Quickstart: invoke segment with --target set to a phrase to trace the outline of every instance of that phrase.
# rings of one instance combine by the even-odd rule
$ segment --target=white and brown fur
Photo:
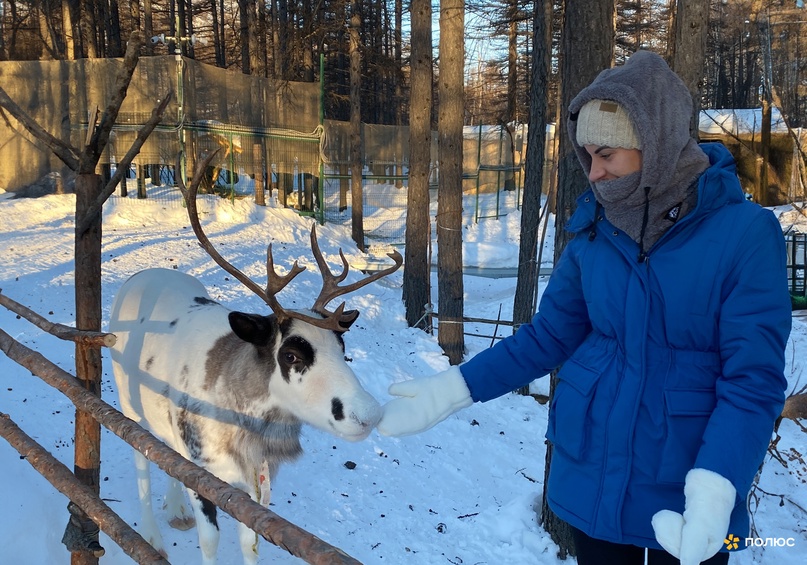
[[[123,285],[113,304],[109,328],[118,338],[111,357],[123,413],[147,429],[184,456],[260,501],[259,475],[267,468],[271,478],[281,464],[301,455],[299,436],[303,422],[351,441],[364,439],[380,418],[380,407],[374,398],[364,390],[345,360],[341,333],[317,327],[292,317],[278,323],[277,317],[233,312],[212,300],[199,280],[174,270],[152,269],[137,273]],[[215,505],[189,490],[192,517],[185,503],[180,484],[172,478],[165,502],[172,525],[185,529],[192,526],[195,517],[204,565],[215,564],[219,535]],[[148,460],[135,450],[139,497],[142,509],[141,533],[156,549],[166,552],[153,514]],[[257,563],[257,535],[240,523],[239,536],[245,564]]]

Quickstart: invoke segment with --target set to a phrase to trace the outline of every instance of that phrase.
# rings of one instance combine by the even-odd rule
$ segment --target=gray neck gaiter
[[[690,140],[680,155],[673,177],[653,187],[641,187],[642,172],[640,171],[609,181],[594,183],[592,187],[595,196],[602,206],[609,221],[639,244],[641,253],[649,250],[660,237],[682,217],[694,209],[697,203],[698,178],[709,165],[707,157],[694,140]]]

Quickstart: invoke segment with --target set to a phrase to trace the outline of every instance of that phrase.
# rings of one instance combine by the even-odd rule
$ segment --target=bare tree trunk
[[[438,118],[439,176],[437,226],[438,254],[438,288],[439,322],[438,342],[451,363],[455,365],[461,363],[464,353],[463,304],[462,204],[463,130],[464,102],[464,0],[443,0],[440,5],[439,75],[438,84],[439,107]]]
[[[241,61],[241,69],[243,74],[251,74],[250,46],[250,35],[249,31],[250,21],[250,15],[248,5],[251,0],[238,0],[240,29],[239,34]]]
[[[0,18],[0,61],[8,60],[8,54],[6,42],[6,29],[5,17]]]
[[[155,35],[154,30],[152,0],[143,0],[143,26],[144,34],[146,39],[144,47],[145,47],[145,53],[148,57],[154,54],[154,46],[149,39]]]
[[[179,0],[182,2],[186,2],[185,11],[185,27],[184,38],[192,39],[195,33],[194,18],[194,9],[192,4],[192,0]],[[193,41],[187,41],[185,44],[187,48],[187,56],[191,58],[195,58],[195,46]]]
[[[209,0],[209,10],[211,21],[214,54],[215,58],[215,65],[224,68],[224,45],[223,38],[220,32],[218,12],[219,0]]]
[[[76,326],[78,330],[99,332],[101,324],[101,288],[100,281],[101,259],[101,212],[87,213],[89,209],[100,193],[103,185],[102,177],[94,173],[87,146],[82,153],[75,182],[76,200],[75,224],[75,286]],[[74,473],[79,482],[85,485],[96,495],[100,495],[100,424],[88,413],[76,410],[74,448]],[[98,559],[105,552],[98,542],[98,530],[80,507],[69,507],[71,516],[64,533],[62,540],[71,552],[71,565],[97,565]],[[82,387],[92,394],[100,397],[102,372],[100,347],[76,342],[76,376]],[[94,119],[89,127],[94,127]]]
[[[76,325],[78,330],[101,332],[101,287],[100,283],[101,261],[101,242],[102,236],[100,211],[88,219],[87,210],[98,197],[102,188],[101,175],[83,173],[78,175],[75,182],[76,198],[76,226],[80,225],[86,218],[90,223],[88,229],[82,233],[76,230],[75,251],[75,279]],[[100,424],[87,412],[77,410],[75,424],[75,450],[74,473],[79,481],[90,488],[97,496],[100,492]],[[84,388],[100,398],[102,372],[100,347],[78,342],[76,346],[76,376]],[[71,565],[86,565],[97,563],[98,555],[85,551],[73,551]]]
[[[120,12],[118,0],[111,0],[107,11],[109,26],[109,34],[108,41],[111,47],[110,52],[111,56],[115,57],[119,57],[123,56],[124,51],[121,31]]]
[[[59,59],[59,47],[55,40],[50,23],[52,15],[48,13],[44,7],[35,8],[32,17],[36,18],[38,26],[38,30],[43,48],[47,56],[44,58],[55,59]]]
[[[571,236],[564,228],[573,211],[573,207],[577,198],[588,186],[587,179],[573,149],[566,130],[569,103],[582,89],[590,84],[601,70],[612,66],[614,51],[614,23],[615,5],[614,0],[566,0],[561,53],[561,110],[559,119],[560,135],[558,193],[556,208],[555,249],[554,258],[556,265]],[[570,528],[551,511],[544,492],[541,521],[543,526],[557,544],[562,558],[574,551]],[[552,458],[552,445],[547,443],[545,474],[545,485],[547,484]],[[554,392],[555,378],[555,373],[551,377],[550,398]]]
[[[314,82],[315,73],[314,70],[314,44],[313,40],[314,20],[315,15],[311,5],[311,0],[302,0],[301,11],[301,16],[304,20],[302,25],[303,33],[301,38],[302,42],[302,82]]]
[[[402,52],[402,24],[403,4],[403,0],[395,0],[394,55],[395,67],[397,71],[395,82],[395,109],[396,115],[395,122],[398,126],[403,124],[403,116],[404,106],[403,102],[401,69],[403,69]],[[411,37],[415,32],[410,32],[410,43],[415,40]],[[410,15],[415,9],[410,5]],[[431,54],[429,59],[432,59]]]
[[[431,127],[433,59],[432,54],[432,13],[431,0],[413,0],[411,7],[411,82],[410,98],[409,177],[407,199],[405,265],[403,284],[403,298],[406,309],[406,318],[409,326],[424,329],[430,326],[430,320],[424,319],[424,307],[431,303],[430,290],[430,269],[428,251],[430,235],[429,202],[429,180],[431,152]]]
[[[533,23],[533,39],[530,114],[527,146],[526,165],[521,221],[517,286],[514,299],[514,311],[513,315],[514,327],[529,322],[535,311],[534,299],[538,282],[538,274],[540,265],[536,264],[539,225],[541,220],[541,198],[544,172],[545,138],[548,93],[549,55],[551,48],[551,24],[552,2],[541,3],[537,2],[534,4]]]
[[[103,191],[101,178],[95,170],[127,92],[143,43],[143,36],[139,31],[131,34],[123,65],[116,77],[115,88],[99,124],[80,153],[66,142],[51,135],[25,113],[0,88],[0,104],[20,121],[28,131],[41,140],[68,166],[78,173],[76,178],[75,291],[77,329],[98,332],[101,326],[101,210],[96,204]],[[75,425],[75,447],[74,464],[76,477],[97,494],[99,490],[100,458],[100,424],[89,415],[77,409]],[[98,543],[98,529],[80,508],[71,509],[71,517],[63,539],[71,550],[71,564],[76,565],[95,565],[103,550]],[[99,346],[86,342],[78,342],[76,346],[76,374],[83,387],[93,394],[100,396],[101,386],[101,355]],[[90,119],[90,127],[95,128],[95,118]],[[158,115],[153,122],[152,129],[159,119]]]
[[[86,56],[90,58],[96,58],[101,56],[101,50],[99,46],[100,41],[96,24],[97,19],[94,5],[90,4],[83,4],[77,1],[77,5],[81,6],[79,24],[81,31],[82,41],[86,52]]]
[[[274,42],[275,76],[282,80],[288,80],[289,68],[289,25],[288,0],[273,0],[275,8],[274,28],[275,26]]]
[[[614,0],[565,0],[564,28],[562,36],[561,79],[561,113],[558,126],[560,130],[558,195],[557,199],[555,245],[555,259],[557,260],[571,237],[564,228],[573,211],[574,204],[578,196],[588,188],[588,181],[574,152],[566,130],[569,103],[580,91],[594,80],[599,72],[613,64],[614,50]]]
[[[63,36],[65,58],[69,61],[73,61],[77,59],[76,54],[76,43],[73,36],[75,28],[73,20],[73,15],[70,9],[70,3],[65,0],[62,0],[62,38]]]
[[[361,122],[361,60],[359,31],[361,23],[359,2],[354,0],[351,6],[351,15],[349,27],[350,45],[350,132],[351,154],[351,187],[352,237],[361,251],[365,251],[363,222],[362,175],[363,162],[362,155]]]
[[[506,114],[502,120],[506,123],[513,121],[515,119],[517,99],[517,81],[518,76],[517,61],[517,22],[516,18],[518,11],[518,0],[508,0],[507,13],[507,17],[510,19],[508,33],[508,66],[507,89],[507,101]]]
[[[693,101],[693,113],[690,123],[690,134],[697,139],[698,135],[698,119],[700,108],[700,95],[703,78],[703,72],[709,25],[710,0],[677,0],[677,7],[674,19],[674,30],[675,38],[669,58],[671,68],[679,75],[690,91]]]
[[[507,88],[507,103],[505,114],[499,118],[502,127],[507,126],[510,133],[509,138],[512,146],[512,130],[509,125],[516,121],[517,115],[518,81],[519,74],[518,59],[518,23],[519,7],[516,0],[510,0],[507,10],[509,20],[508,37],[508,65]],[[511,171],[505,171],[504,176],[503,189],[509,191],[515,191],[515,174]]]
[[[261,63],[261,55],[258,44],[258,23],[257,6],[255,0],[249,0],[247,4],[248,24],[247,34],[249,55],[250,73],[259,76],[263,76],[263,69]]]
[[[11,23],[8,38],[4,31],[4,57],[7,59],[14,59],[16,55],[16,42],[18,26],[14,25],[18,17],[17,13],[16,2],[11,2],[8,6],[4,6],[4,13],[7,8],[10,18]]]
[[[259,76],[265,77],[269,76],[267,41],[267,11],[265,2],[259,2],[257,7],[256,20],[257,48],[257,57],[256,62]]]
[[[219,0],[218,11],[218,15],[219,37],[221,41],[221,66],[226,69],[227,63],[226,47],[227,43],[226,30],[226,21],[225,17],[226,13],[226,9],[225,0]]]
[[[131,19],[131,23],[134,29],[141,29],[141,11],[140,4],[139,0],[128,0],[129,8],[129,15]],[[151,43],[148,40],[147,43]]]
[[[111,130],[127,92],[143,41],[143,35],[133,34],[130,40],[123,66],[117,77],[115,91],[90,142],[81,153],[76,181],[76,233],[75,250],[76,326],[78,330],[101,331],[101,212],[93,206],[100,197],[103,187],[100,176],[93,173],[99,158],[108,141]],[[91,488],[96,494],[100,492],[100,424],[90,415],[77,409],[75,428],[75,457],[74,462],[76,478]],[[76,351],[76,375],[86,390],[100,397],[102,371],[100,347],[77,342]],[[74,551],[71,555],[71,565],[95,565],[103,550],[97,541],[97,533],[85,544],[89,551]],[[74,513],[66,531],[65,536],[76,526],[75,518],[85,536],[92,523],[83,512]]]

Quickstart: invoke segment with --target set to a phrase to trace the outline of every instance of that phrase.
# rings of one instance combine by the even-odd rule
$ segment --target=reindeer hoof
[[[195,525],[195,518],[192,516],[182,516],[178,517],[174,517],[169,520],[169,525],[173,528],[184,531],[193,528]]]

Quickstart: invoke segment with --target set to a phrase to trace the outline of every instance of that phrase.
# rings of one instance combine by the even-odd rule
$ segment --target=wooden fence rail
[[[164,471],[201,495],[272,543],[313,565],[360,565],[360,562],[301,528],[289,522],[254,501],[244,492],[219,479],[204,469],[187,460],[100,398],[83,388],[75,377],[54,364],[42,355],[19,342],[0,328],[0,349],[11,359],[67,396],[77,408],[89,414],[101,424],[140,452]],[[85,512],[117,543],[120,531],[119,517],[110,510],[102,508],[97,504],[85,507],[87,498],[84,490],[76,490],[71,483],[64,493]],[[125,549],[140,546],[127,535],[125,541],[128,546],[120,545]],[[140,563],[160,563],[143,552]],[[15,440],[25,450],[36,449],[23,439]],[[13,423],[6,419],[3,427],[8,431]],[[95,502],[103,504],[94,493]]]
[[[6,414],[0,413],[0,435],[19,452],[22,457],[58,490],[80,507],[97,524],[104,524],[103,530],[129,556],[140,564],[157,565],[169,564],[167,560],[123,520],[86,485],[78,481],[73,473],[62,463],[20,429]]]
[[[111,347],[116,343],[116,337],[114,334],[99,332],[84,331],[65,325],[51,322],[33,311],[10,298],[2,294],[2,289],[0,289],[0,305],[4,306],[11,311],[26,319],[41,329],[60,339],[84,343],[88,345]]]

